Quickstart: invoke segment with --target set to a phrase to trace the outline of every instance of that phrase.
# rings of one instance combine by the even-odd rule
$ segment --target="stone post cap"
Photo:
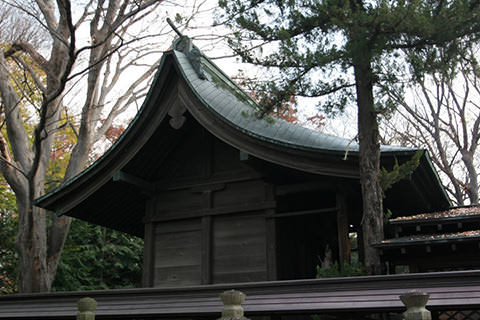
[[[79,312],[83,313],[84,312],[92,312],[96,309],[97,305],[97,303],[95,299],[89,297],[85,297],[78,300],[77,304]]]
[[[246,295],[240,291],[234,290],[228,290],[220,294],[221,299],[224,305],[222,312],[222,316],[217,320],[249,320],[244,315],[244,311],[241,305],[245,300]]]
[[[239,291],[235,290],[231,289],[233,290],[227,290],[220,294],[221,299],[224,305],[242,305],[245,300],[245,294]]]
[[[407,308],[418,307],[425,307],[427,303],[429,298],[429,294],[427,293],[416,290],[412,290],[405,294],[401,295],[400,294],[400,298],[403,303]]]

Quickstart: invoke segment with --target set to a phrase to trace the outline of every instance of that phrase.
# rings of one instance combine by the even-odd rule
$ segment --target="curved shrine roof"
[[[144,193],[136,193],[129,187],[114,187],[116,175],[138,157],[148,157],[148,152],[142,149],[155,134],[170,123],[171,126],[182,125],[182,114],[187,111],[204,127],[214,135],[236,148],[259,158],[292,168],[317,174],[327,174],[331,171],[335,176],[358,177],[358,144],[349,140],[306,128],[278,119],[268,117],[258,118],[259,106],[211,61],[197,50],[180,50],[181,47],[192,47],[189,39],[183,36],[174,44],[174,49],[165,53],[148,94],[141,108],[127,129],[112,147],[100,158],[80,174],[66,182],[53,191],[37,199],[35,205],[55,211],[59,214],[68,214],[80,204],[93,197],[98,204],[103,198],[94,193],[101,189],[104,196],[131,199],[126,207],[112,200],[108,209],[117,212],[100,224],[111,226],[120,230],[139,235],[143,234],[143,225],[137,223],[144,213],[144,205],[137,199],[144,197]],[[434,169],[427,153],[421,159],[421,166],[427,181],[424,188],[434,188],[441,198],[440,202],[448,204],[449,200]],[[403,147],[381,146],[382,157],[410,156],[419,150]],[[94,215],[104,215],[103,209],[87,206],[77,210],[90,211],[78,214],[92,222]],[[118,226],[114,216],[121,217],[136,215],[136,219],[129,217]],[[130,226],[135,221],[136,229],[132,230]],[[155,147],[155,153],[163,149]],[[163,121],[169,116],[170,122]],[[345,154],[349,155],[345,162]]]
[[[240,131],[261,140],[294,148],[303,148],[323,152],[358,152],[359,148],[358,143],[351,140],[303,127],[286,121],[268,116],[261,118],[257,116],[261,109],[253,99],[241,89],[211,61],[202,54],[201,59],[201,68],[206,79],[202,79],[192,65],[187,55],[180,51],[172,51],[174,55],[182,73],[190,87],[206,107]],[[415,152],[416,149],[405,147],[381,145],[381,152]]]

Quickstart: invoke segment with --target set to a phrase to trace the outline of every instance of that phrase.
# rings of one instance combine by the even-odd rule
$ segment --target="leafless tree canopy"
[[[21,41],[30,43],[36,48],[45,48],[48,43],[48,35],[35,18],[23,12],[16,9],[10,5],[4,2],[0,2],[0,43],[5,44],[12,43],[16,41]]]
[[[19,230],[16,243],[19,254],[19,292],[49,291],[70,224],[69,218],[52,215],[52,223],[47,226],[46,213],[31,205],[32,201],[43,194],[50,157],[56,134],[62,129],[69,128],[76,138],[66,170],[65,179],[71,178],[85,168],[89,160],[89,151],[104,135],[121,113],[139,101],[145,94],[162,52],[171,43],[172,37],[164,21],[168,9],[178,8],[176,1],[146,0],[140,1],[102,0],[83,2],[32,0],[0,0],[0,106],[0,171],[16,194],[19,217]],[[177,21],[185,26],[191,22],[192,16],[199,13],[202,3],[196,3]],[[136,75],[136,79],[128,83],[123,82],[126,71],[129,79]]]
[[[387,125],[387,131],[390,135],[388,142],[393,142],[428,149],[432,156],[432,160],[440,172],[451,198],[459,205],[469,203],[477,204],[479,200],[478,189],[478,166],[477,153],[480,137],[480,71],[476,59],[477,53],[476,49],[458,63],[445,71],[432,74],[419,81],[411,88],[412,96],[405,97],[400,91],[390,90],[389,94],[399,106],[398,113]]]

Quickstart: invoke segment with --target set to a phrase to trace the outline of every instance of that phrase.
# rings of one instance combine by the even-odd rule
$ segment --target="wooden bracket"
[[[181,103],[177,103],[172,106],[168,112],[168,114],[171,118],[169,122],[172,128],[176,129],[177,130],[181,128],[185,122],[186,120],[186,116],[185,118],[184,114],[186,110],[185,106]]]
[[[113,175],[112,179],[114,182],[119,181],[127,183],[138,187],[143,190],[153,193],[155,190],[155,185],[143,179],[137,177],[128,173],[122,171],[118,171]]]
[[[241,150],[239,152],[239,157],[240,161],[247,161],[252,159],[250,155],[246,152]]]

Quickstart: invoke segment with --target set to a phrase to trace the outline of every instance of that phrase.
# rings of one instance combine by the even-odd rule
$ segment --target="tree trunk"
[[[61,253],[69,226],[70,218],[66,217],[54,217],[47,232],[47,211],[32,205],[33,199],[39,197],[43,192],[43,179],[38,179],[41,180],[33,183],[34,196],[30,198],[28,190],[29,189],[28,182],[25,181],[25,193],[16,193],[19,218],[19,227],[16,239],[16,247],[19,255],[18,272],[18,289],[20,293],[41,292],[46,292],[50,291],[54,278]]]
[[[467,172],[468,180],[467,178],[466,192],[469,198],[471,204],[478,204],[479,201],[477,171],[474,162],[474,152],[462,149],[460,151],[462,155],[462,160],[465,165]]]
[[[87,94],[82,111],[80,133],[68,166],[65,179],[71,178],[83,169],[88,159],[88,152],[97,137],[105,132],[97,129],[104,110],[106,95],[110,93],[113,87],[106,86],[103,95],[99,99],[99,82],[102,77],[109,78],[109,72],[102,73],[105,60],[125,44],[121,35],[125,35],[128,28],[153,10],[161,1],[149,0],[139,4],[113,0],[109,2],[107,7],[100,6],[92,11],[86,10],[77,22],[78,26],[85,21],[90,21],[91,44],[75,52],[75,24],[72,20],[70,1],[59,1],[56,5],[43,1],[34,1],[42,15],[43,25],[51,36],[51,51],[48,59],[44,57],[29,43],[20,41],[5,52],[0,49],[0,93],[7,132],[7,140],[0,131],[0,172],[16,194],[19,218],[19,230],[16,240],[16,246],[19,253],[18,275],[18,288],[21,293],[49,291],[51,287],[69,227],[71,218],[53,216],[50,221],[43,209],[32,207],[33,200],[43,194],[45,178],[54,139],[60,123],[60,112],[63,108],[62,102],[66,83],[78,54],[84,50],[90,50]],[[27,132],[20,111],[23,106],[22,96],[13,85],[8,59],[13,57],[19,51],[31,57],[33,67],[27,69],[37,87],[32,92],[42,94],[42,99],[37,108],[39,120],[35,127],[33,140]],[[117,67],[115,73],[117,77],[125,70]],[[113,38],[118,39],[117,47],[112,45]],[[108,115],[110,123],[117,113],[113,111],[113,116]]]
[[[378,250],[371,245],[379,242],[384,239],[383,222],[383,198],[379,176],[380,170],[380,150],[377,114],[374,106],[373,91],[373,83],[371,65],[371,61],[368,56],[363,55],[354,59],[354,71],[356,83],[356,87],[358,110],[358,119],[360,170],[360,178],[363,200],[363,207],[362,230],[364,246],[364,261],[367,274],[382,274],[382,267]],[[369,52],[367,51],[359,50],[362,52]]]
[[[19,292],[44,292],[49,290],[48,269],[46,262],[47,253],[46,246],[47,237],[46,230],[46,217],[42,210],[33,206],[32,201],[28,191],[28,181],[25,184],[25,191],[20,198],[17,192],[17,202],[19,218],[19,228],[16,240],[16,245],[19,257],[18,268],[18,288]]]

